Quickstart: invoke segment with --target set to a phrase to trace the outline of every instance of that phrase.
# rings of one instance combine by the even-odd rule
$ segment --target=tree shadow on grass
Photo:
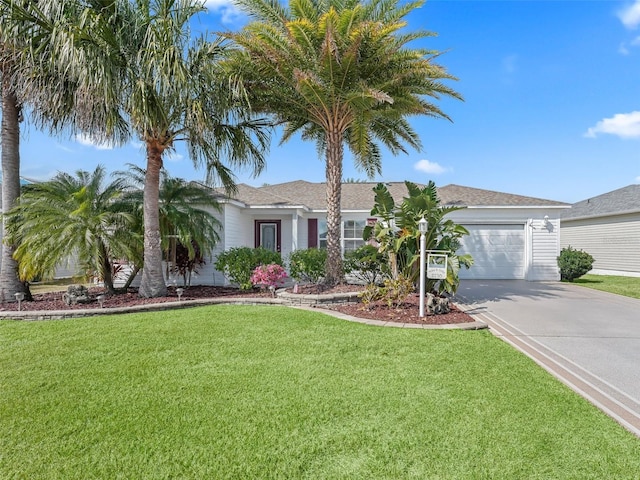
[[[564,282],[562,283],[575,284],[601,284],[605,282],[603,280],[591,279],[576,279],[572,282]]]

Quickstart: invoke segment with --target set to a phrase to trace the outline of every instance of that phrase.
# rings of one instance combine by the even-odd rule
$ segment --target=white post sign
[[[434,254],[430,253],[427,258],[427,278],[432,279],[447,279],[447,267],[448,255],[444,254]]]

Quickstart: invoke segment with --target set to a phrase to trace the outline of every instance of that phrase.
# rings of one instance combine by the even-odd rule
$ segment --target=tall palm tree
[[[20,193],[20,124],[23,119],[23,110],[28,103],[36,107],[30,110],[30,118],[38,127],[57,132],[73,122],[75,103],[73,92],[75,88],[65,70],[69,66],[62,64],[57,66],[50,61],[53,55],[52,44],[42,32],[44,24],[33,16],[20,15],[28,11],[22,7],[28,6],[37,11],[43,3],[36,0],[30,2],[9,0],[0,0],[0,71],[2,86],[2,213],[7,213],[15,204]],[[0,301],[12,300],[14,292],[23,291],[25,285],[19,280],[17,263],[13,256],[16,246],[9,242],[2,242],[0,274]],[[95,112],[100,110],[89,105],[97,103],[86,97],[81,97],[86,112]],[[3,216],[2,235],[6,236],[9,230],[8,217]],[[79,11],[67,8],[67,17],[74,18]],[[59,2],[59,6],[71,7],[71,2]],[[18,14],[14,14],[14,6]]]
[[[13,207],[20,193],[20,123],[22,119],[22,106],[18,99],[15,87],[16,73],[15,65],[16,59],[15,37],[7,26],[5,9],[0,14],[0,74],[2,105],[1,138],[0,142],[2,149],[1,157],[2,165],[2,213],[6,213]],[[0,261],[0,302],[14,300],[15,292],[23,292],[23,285],[18,278],[17,264],[13,257],[15,246],[8,242],[2,242]],[[3,216],[2,225],[2,238],[6,237],[8,229],[7,220]]]
[[[221,182],[230,192],[235,188],[234,175],[224,161],[236,166],[250,166],[256,174],[263,168],[265,151],[268,145],[267,123],[252,116],[252,112],[239,103],[232,84],[219,74],[218,61],[227,51],[221,40],[192,39],[189,25],[204,8],[199,0],[71,0],[40,0],[36,7],[6,0],[0,3],[10,3],[16,19],[37,24],[40,33],[48,39],[53,53],[51,60],[72,77],[70,81],[76,85],[74,98],[76,102],[73,120],[75,127],[90,134],[94,139],[122,143],[134,135],[146,145],[146,163],[144,187],[144,267],[139,294],[144,297],[162,296],[167,292],[162,267],[162,254],[159,215],[159,188],[164,155],[174,149],[177,142],[185,141],[190,156],[196,165],[206,167],[208,183]]]
[[[117,205],[125,187],[123,180],[119,178],[105,185],[105,167],[99,166],[92,172],[77,170],[75,177],[65,173],[58,173],[51,181],[26,186],[19,203],[7,214],[11,222],[10,238],[20,240],[14,256],[18,260],[20,275],[25,281],[38,277],[51,277],[59,264],[76,258],[85,273],[94,274],[100,277],[108,291],[113,293],[112,258],[127,257],[134,233],[129,228],[135,218],[128,213],[118,210]]]
[[[242,81],[255,111],[272,115],[277,123],[284,126],[283,143],[299,132],[304,140],[314,140],[325,159],[327,191],[327,283],[334,283],[342,280],[340,203],[344,145],[350,150],[357,166],[371,178],[381,171],[381,144],[394,154],[406,152],[404,144],[420,149],[420,140],[406,118],[416,115],[449,118],[429,98],[438,99],[442,96],[458,98],[461,96],[440,81],[455,79],[433,61],[439,52],[407,46],[410,42],[432,36],[430,32],[407,32],[405,17],[424,2],[418,1],[400,4],[398,0],[290,0],[288,7],[277,0],[236,0],[253,20],[239,32],[225,34],[241,46],[226,66],[230,73]]]

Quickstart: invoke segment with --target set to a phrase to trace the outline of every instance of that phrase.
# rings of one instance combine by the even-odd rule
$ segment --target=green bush
[[[317,284],[325,276],[326,270],[326,265],[327,251],[324,249],[311,248],[304,250],[297,250],[292,252],[289,257],[289,264],[290,276],[297,281],[309,282]]]
[[[378,248],[370,245],[364,245],[354,251],[346,252],[344,260],[344,268],[345,274],[349,275],[367,284],[377,284],[390,275],[389,260],[386,254],[378,251]]]
[[[274,263],[282,266],[283,264],[280,254],[263,248],[237,247],[225,251],[218,256],[214,266],[218,271],[223,272],[227,279],[236,284],[243,290],[248,290],[252,288],[251,276],[256,267]]]
[[[557,259],[561,276],[561,280],[565,280],[571,282],[585,274],[592,269],[594,258],[589,254],[581,250],[572,249],[570,245],[568,248],[562,249],[560,255]]]
[[[415,287],[412,280],[402,275],[395,279],[387,278],[384,282],[383,286],[379,286],[374,284],[370,284],[358,295],[366,309],[371,307],[372,303],[379,300],[383,300],[389,308],[399,308],[405,301],[409,295],[415,291]]]

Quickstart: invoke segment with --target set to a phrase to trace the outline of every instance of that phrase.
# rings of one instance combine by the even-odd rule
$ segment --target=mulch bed
[[[441,315],[428,315],[422,318],[418,317],[419,309],[419,296],[415,294],[409,296],[400,308],[390,308],[382,302],[374,302],[367,309],[361,304],[335,305],[323,307],[344,313],[355,317],[392,322],[418,324],[430,324],[434,325],[468,323],[475,320],[454,306],[450,313]],[[258,290],[242,291],[236,288],[213,286],[192,286],[184,289],[181,300],[191,300],[208,298],[235,297],[267,298],[271,297],[270,292]],[[55,292],[34,295],[34,301],[21,301],[21,311],[75,310],[101,308],[97,301],[89,304],[66,305],[62,299],[63,292]],[[136,289],[131,289],[126,293],[106,296],[104,307],[122,307],[171,302],[177,301],[178,297],[174,287],[169,287],[167,296],[148,299],[139,297]],[[354,285],[340,285],[329,289],[325,287],[307,286],[298,286],[298,294],[323,294],[344,293],[362,290],[363,287]],[[0,304],[0,311],[17,311],[19,305],[15,302]],[[90,288],[89,293],[93,296],[106,292],[101,288]]]

